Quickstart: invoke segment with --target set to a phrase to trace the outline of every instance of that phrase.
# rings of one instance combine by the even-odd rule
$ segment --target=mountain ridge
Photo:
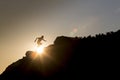
[[[49,46],[45,48],[45,55],[41,56],[37,56],[37,53],[33,51],[28,51],[26,52],[26,56],[19,60],[15,62],[8,66],[4,72],[0,75],[0,80],[9,80],[7,79],[16,80],[35,80],[39,79],[46,80],[50,79],[54,80],[58,79],[83,79],[81,78],[88,79],[101,79],[106,78],[104,79],[111,78],[115,79],[115,76],[119,75],[117,74],[119,65],[118,66],[119,60],[119,55],[120,35],[120,30],[119,30],[115,32],[109,32],[105,34],[97,34],[96,36],[80,37],[70,37],[60,36],[55,39],[54,44],[50,45]]]

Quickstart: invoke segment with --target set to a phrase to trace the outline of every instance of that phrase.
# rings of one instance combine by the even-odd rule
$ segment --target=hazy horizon
[[[2,73],[8,65],[23,57],[26,51],[33,49],[34,45],[34,39],[39,36],[44,35],[47,42],[43,44],[46,46],[53,43],[56,37],[64,35],[65,36],[72,36],[70,37],[79,36],[83,36],[94,35],[100,33],[105,33],[111,31],[115,31],[119,29],[120,29],[120,1],[118,0],[50,0],[45,0],[47,1],[41,0],[35,0],[31,1],[27,0],[18,0],[20,1],[12,0],[0,0],[0,17],[1,15],[0,22],[0,37],[1,35],[0,42],[0,55],[1,53],[0,60],[0,73]]]

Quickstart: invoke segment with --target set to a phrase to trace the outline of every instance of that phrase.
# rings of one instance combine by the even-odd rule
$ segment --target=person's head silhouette
[[[42,38],[44,38],[43,34],[41,37]]]

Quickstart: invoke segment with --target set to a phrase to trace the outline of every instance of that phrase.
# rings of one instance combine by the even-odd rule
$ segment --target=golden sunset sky
[[[7,66],[16,61],[24,56],[26,51],[31,50],[35,47],[34,39],[37,37],[44,35],[46,40],[48,41],[43,44],[46,46],[53,43],[56,37],[61,35],[74,37],[77,36],[83,36],[94,35],[98,33],[103,33],[111,31],[115,31],[119,29],[120,29],[120,0],[0,0],[0,74],[4,71]]]

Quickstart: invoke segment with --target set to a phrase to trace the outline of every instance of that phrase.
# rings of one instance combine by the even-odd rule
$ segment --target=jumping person
[[[41,37],[37,37],[34,42],[38,41],[37,42],[38,47],[39,46],[42,45],[41,41],[46,41],[44,38],[43,34]]]

